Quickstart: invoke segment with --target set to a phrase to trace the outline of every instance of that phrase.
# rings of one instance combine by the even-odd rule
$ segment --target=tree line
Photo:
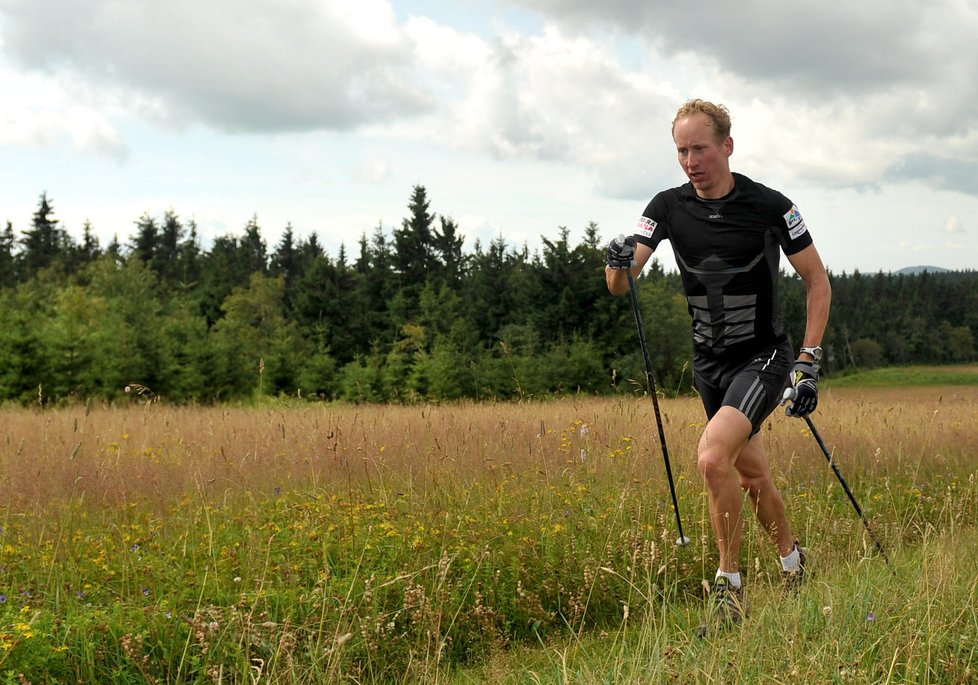
[[[17,233],[9,220],[0,234],[0,401],[48,403],[118,399],[126,396],[180,402],[227,402],[274,395],[361,402],[396,402],[526,398],[575,393],[642,392],[644,369],[629,299],[611,297],[604,288],[604,242],[595,223],[587,224],[582,242],[572,246],[565,226],[541,237],[537,249],[509,244],[501,236],[466,253],[456,221],[432,211],[425,187],[415,186],[401,225],[388,232],[382,224],[359,238],[356,253],[328,254],[314,233],[299,240],[290,224],[270,249],[254,216],[238,235],[219,236],[205,249],[193,221],[184,221],[173,211],[139,217],[129,241],[102,246],[87,222],[78,241],[59,224],[51,198],[42,193],[29,227]],[[830,274],[835,297],[825,343],[828,373],[888,364],[964,362],[974,360],[978,317],[978,273],[967,272],[906,274]],[[637,283],[659,389],[669,393],[686,392],[691,386],[689,322],[678,276],[653,261]],[[781,272],[782,312],[794,340],[800,341],[804,329],[805,291],[797,275]]]

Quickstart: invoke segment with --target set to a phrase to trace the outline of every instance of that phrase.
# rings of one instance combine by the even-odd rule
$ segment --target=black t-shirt
[[[668,239],[672,245],[680,272],[692,321],[694,347],[697,354],[732,359],[744,358],[787,338],[777,302],[780,252],[791,256],[812,244],[812,239],[796,206],[785,196],[740,174],[734,174],[735,187],[726,197],[706,201],[697,195],[691,183],[658,193],[649,203],[636,229],[635,239],[655,250],[661,241]]]

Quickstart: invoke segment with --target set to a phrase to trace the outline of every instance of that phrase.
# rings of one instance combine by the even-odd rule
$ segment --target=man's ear
[[[732,155],[734,148],[734,142],[732,137],[728,136],[724,141],[722,147],[724,155],[728,157]]]

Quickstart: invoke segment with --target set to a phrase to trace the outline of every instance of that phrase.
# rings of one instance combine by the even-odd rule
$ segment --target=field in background
[[[684,527],[695,544],[680,551],[649,398],[573,399],[544,403],[393,407],[176,408],[153,404],[112,409],[4,410],[0,454],[0,680],[22,673],[33,682],[571,682],[756,682],[966,682],[973,677],[978,632],[975,548],[978,387],[828,388],[814,419],[895,564],[895,578],[879,558],[804,423],[776,413],[763,432],[794,526],[817,559],[819,575],[791,604],[778,601],[777,557],[754,523],[748,527],[742,561],[752,590],[750,627],[706,642],[697,638],[702,578],[711,578],[716,564],[693,447],[704,424],[697,399],[662,401]]]
[[[923,366],[889,367],[858,372],[840,376],[828,377],[824,385],[828,387],[891,387],[904,388],[914,386],[945,386],[978,385],[978,365],[958,365],[954,366]]]

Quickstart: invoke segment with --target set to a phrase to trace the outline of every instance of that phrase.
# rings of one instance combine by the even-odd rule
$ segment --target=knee
[[[725,479],[729,476],[732,469],[732,459],[721,451],[716,449],[701,449],[698,455],[697,465],[700,473],[707,485],[718,482]]]

